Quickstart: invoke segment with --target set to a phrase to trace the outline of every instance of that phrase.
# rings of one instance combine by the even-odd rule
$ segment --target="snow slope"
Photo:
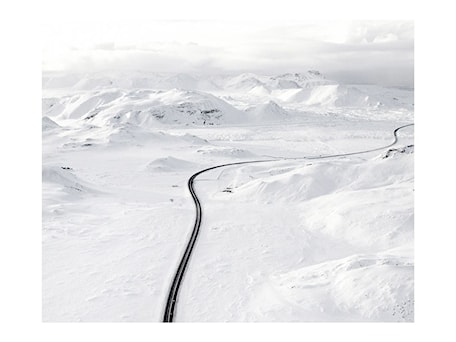
[[[291,321],[298,316],[307,321],[344,321],[348,320],[361,321],[413,321],[414,317],[413,274],[414,274],[412,246],[404,246],[376,254],[357,254],[343,259],[333,260],[306,267],[283,274],[274,277],[270,283],[261,286],[259,290],[260,294],[255,303],[259,305],[253,309],[264,319],[269,320],[274,317]],[[291,311],[294,315],[283,316],[281,307],[291,303],[293,307]],[[271,300],[271,291],[276,297]],[[282,304],[277,306],[274,300]]]
[[[249,115],[250,119],[254,122],[282,121],[287,119],[291,116],[286,110],[279,105],[273,101],[269,101],[269,102],[250,108],[246,111],[251,115]]]
[[[205,229],[199,242],[202,247],[195,251],[189,271],[189,284],[182,292],[181,320],[186,321],[413,321],[414,294],[413,239],[413,154],[399,153],[392,158],[384,158],[381,154],[367,159],[349,158],[339,160],[298,163],[282,162],[277,165],[246,166],[239,169],[214,172],[212,178],[217,179],[217,186],[202,181],[197,188],[207,209]],[[229,303],[228,307],[216,308],[219,302]],[[242,221],[232,217],[233,213],[242,214]]]
[[[391,90],[380,87],[361,85],[345,85],[336,84],[332,85],[319,85],[312,88],[297,89],[281,93],[279,97],[283,102],[290,103],[300,103],[309,106],[321,106],[329,108],[338,107],[367,108],[381,108],[379,107],[392,108],[397,107],[411,109],[413,108],[413,97],[407,96],[408,92],[404,90],[399,90],[393,93]]]

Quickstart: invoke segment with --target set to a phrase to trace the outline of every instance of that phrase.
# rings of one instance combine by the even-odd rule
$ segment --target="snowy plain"
[[[277,75],[192,76],[184,74],[43,74],[43,321],[160,321],[171,281],[193,226],[194,206],[187,188],[187,179],[200,169],[224,163],[280,157],[294,158],[337,154],[369,150],[390,144],[394,129],[413,122],[413,89],[388,88],[372,85],[348,85],[329,80],[317,71]],[[195,184],[203,209],[202,228],[179,296],[176,321],[414,321],[413,209],[414,205],[413,126],[398,131],[399,143],[385,150],[337,158],[284,160],[222,168],[200,175]]]

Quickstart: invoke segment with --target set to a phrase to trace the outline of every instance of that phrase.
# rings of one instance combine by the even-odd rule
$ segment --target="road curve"
[[[393,142],[388,145],[373,149],[341,154],[326,155],[302,157],[289,158],[269,156],[272,159],[267,159],[230,163],[218,165],[201,170],[192,175],[188,181],[188,188],[195,204],[196,214],[193,230],[175,274],[169,290],[163,317],[163,322],[173,322],[175,314],[178,295],[180,286],[182,283],[185,272],[187,267],[200,230],[202,214],[201,204],[197,195],[194,189],[194,181],[200,174],[219,168],[230,166],[256,163],[280,161],[281,160],[295,160],[310,159],[308,160],[322,159],[346,156],[361,154],[383,150],[396,144],[398,140],[397,132],[402,129],[413,125],[415,124],[408,124],[396,128],[393,132],[394,138]]]

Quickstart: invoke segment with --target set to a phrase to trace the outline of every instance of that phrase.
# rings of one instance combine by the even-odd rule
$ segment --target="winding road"
[[[393,142],[388,145],[373,149],[355,152],[339,154],[289,158],[270,156],[266,156],[273,159],[267,159],[230,163],[218,165],[201,170],[192,175],[188,181],[188,187],[195,204],[196,214],[193,230],[171,284],[168,294],[163,318],[163,322],[173,322],[176,310],[176,306],[180,287],[186,270],[200,230],[201,225],[202,211],[201,204],[194,188],[194,180],[200,175],[206,172],[216,169],[229,166],[257,163],[271,162],[283,160],[310,160],[331,158],[355,155],[383,150],[396,144],[398,140],[397,133],[400,129],[415,125],[413,124],[408,124],[396,128],[393,132],[394,138]]]

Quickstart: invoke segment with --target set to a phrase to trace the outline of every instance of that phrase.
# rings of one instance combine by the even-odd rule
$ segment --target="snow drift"
[[[402,247],[373,255],[365,254],[360,254],[337,260],[328,261],[275,276],[270,283],[265,284],[259,289],[260,295],[256,300],[257,307],[252,308],[262,316],[262,312],[267,312],[269,320],[273,317],[281,321],[297,321],[297,316],[306,321],[379,321],[388,322],[413,321],[414,317],[414,272],[413,253],[410,247]],[[267,297],[272,290],[277,297],[275,301],[285,303],[281,305],[275,304]],[[290,305],[294,308],[292,312],[280,310],[279,308]],[[334,303],[330,307],[327,303]]]
[[[42,170],[42,179],[43,183],[50,184],[61,188],[65,192],[70,194],[85,193],[97,193],[101,192],[92,185],[85,181],[80,179],[74,172],[72,168],[67,166],[45,165]]]

